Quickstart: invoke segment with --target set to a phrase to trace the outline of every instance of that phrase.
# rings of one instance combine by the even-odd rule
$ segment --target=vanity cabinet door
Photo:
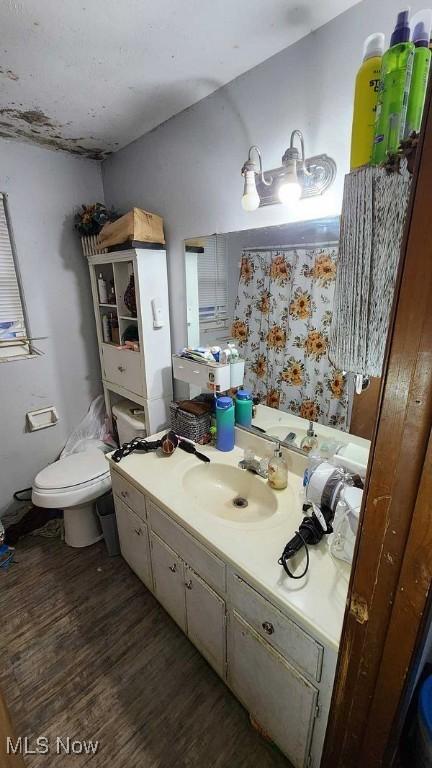
[[[125,560],[136,574],[147,587],[152,590],[152,579],[148,527],[126,504],[119,499],[115,497],[115,507],[121,552]]]
[[[186,606],[188,634],[189,638],[221,677],[225,677],[225,648],[226,644],[225,625],[225,602],[190,568],[186,566],[185,572]]]
[[[285,754],[295,768],[303,768],[307,763],[317,703],[318,691],[275,650],[254,631],[252,627],[239,616],[235,610],[229,614],[228,629],[228,681],[230,686],[251,714]]]
[[[154,595],[185,633],[186,631],[186,616],[184,574],[184,564],[180,557],[164,542],[155,534],[151,532],[150,537],[154,590]]]

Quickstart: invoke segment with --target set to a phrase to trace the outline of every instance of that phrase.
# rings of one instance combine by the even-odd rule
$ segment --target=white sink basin
[[[277,500],[274,493],[264,480],[248,471],[219,463],[211,463],[190,468],[183,477],[183,487],[188,496],[201,506],[203,510],[227,521],[241,523],[256,523],[269,518],[277,512]]]

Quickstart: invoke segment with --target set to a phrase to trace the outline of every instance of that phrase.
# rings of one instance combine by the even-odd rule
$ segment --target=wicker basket
[[[82,248],[84,256],[89,257],[101,253],[107,253],[108,251],[107,247],[102,247],[99,242],[99,235],[89,235],[87,236],[81,236],[81,240]]]
[[[177,403],[173,402],[170,405],[170,419],[171,429],[178,435],[202,444],[207,442],[211,423],[211,413],[207,413],[199,416],[189,413],[181,409]]]

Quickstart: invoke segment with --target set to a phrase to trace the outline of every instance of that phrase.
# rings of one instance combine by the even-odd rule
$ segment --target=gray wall
[[[33,359],[0,363],[1,440],[0,445],[0,516],[9,506],[13,491],[30,486],[37,472],[56,458],[71,430],[85,414],[91,400],[100,390],[100,370],[87,264],[81,252],[79,238],[73,230],[73,211],[82,203],[103,199],[100,166],[95,161],[77,158],[62,152],[53,152],[21,143],[0,139],[0,190],[7,194],[32,336],[47,336],[46,340],[34,342],[45,354]],[[54,427],[31,434],[25,432],[25,415],[27,411],[49,405],[57,406],[61,421]]]
[[[185,290],[183,238],[277,224],[293,219],[321,217],[340,213],[343,179],[348,166],[354,80],[360,62],[364,38],[373,31],[385,30],[388,41],[399,4],[396,0],[364,0],[328,24],[250,71],[114,155],[102,164],[106,201],[123,209],[136,205],[162,214],[165,219],[168,253],[173,348],[177,349],[186,343]],[[305,135],[307,155],[326,152],[337,161],[338,171],[336,182],[324,197],[305,201],[290,216],[284,207],[275,205],[252,213],[243,212],[240,203],[242,184],[240,172],[250,144],[257,143],[262,148],[265,168],[277,166],[289,141],[290,130],[301,127]],[[421,7],[417,0],[413,12]]]

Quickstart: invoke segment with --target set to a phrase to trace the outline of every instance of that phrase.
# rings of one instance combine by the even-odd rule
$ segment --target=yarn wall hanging
[[[338,270],[335,289],[335,300],[330,340],[329,357],[333,364],[340,369],[368,376],[381,376],[390,315],[411,183],[411,174],[408,169],[406,160],[402,159],[397,173],[381,167],[362,167],[348,174],[345,178],[341,221]]]

